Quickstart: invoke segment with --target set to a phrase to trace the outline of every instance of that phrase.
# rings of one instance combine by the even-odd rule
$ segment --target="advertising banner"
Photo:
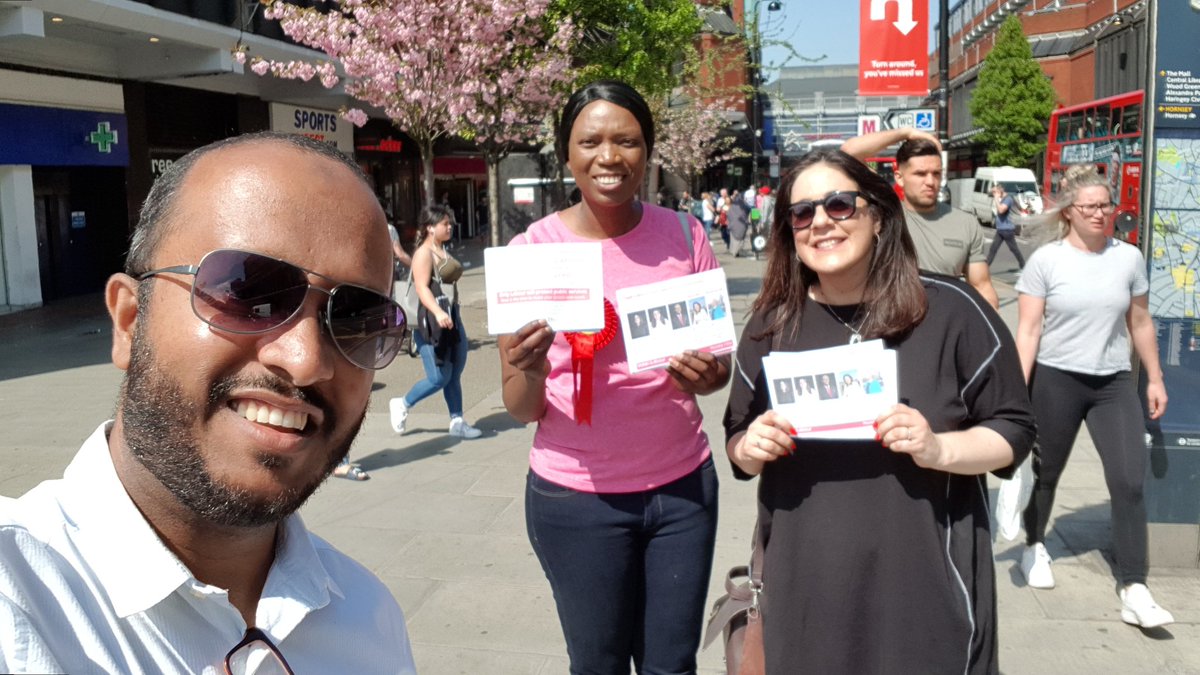
[[[860,28],[859,95],[924,96],[929,94],[928,53],[929,8],[926,0],[860,0]]]
[[[352,157],[355,150],[354,145],[353,124],[342,118],[336,111],[294,106],[277,103],[270,103],[271,129],[278,132],[299,134],[336,145],[338,149]]]

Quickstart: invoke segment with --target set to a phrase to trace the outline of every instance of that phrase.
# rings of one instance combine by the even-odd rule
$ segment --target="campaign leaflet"
[[[531,321],[545,319],[555,331],[598,331],[604,328],[604,308],[601,243],[597,242],[580,243],[552,243],[522,246],[494,247],[485,249],[485,287],[489,334],[496,335],[512,333]]]
[[[763,367],[768,386],[772,409],[784,417],[795,429],[797,438],[846,439],[874,439],[873,423],[880,414],[898,402],[898,384],[896,351],[884,348],[882,340],[872,340],[861,343],[817,350],[794,352],[773,352],[763,358]]]
[[[723,355],[734,350],[736,337],[725,274],[720,268],[664,281],[621,289],[616,292],[617,310],[620,320],[630,374],[668,367],[670,358],[689,349]]]

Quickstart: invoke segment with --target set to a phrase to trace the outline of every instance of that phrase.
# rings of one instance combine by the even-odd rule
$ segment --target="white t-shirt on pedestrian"
[[[1097,253],[1081,250],[1063,239],[1044,245],[1031,255],[1016,285],[1017,292],[1045,299],[1043,327],[1036,361],[1055,368],[1083,374],[1108,375],[1131,369],[1130,343],[1126,317],[1133,297],[1147,294],[1149,289],[1145,258],[1135,246],[1110,238],[1105,248]]]

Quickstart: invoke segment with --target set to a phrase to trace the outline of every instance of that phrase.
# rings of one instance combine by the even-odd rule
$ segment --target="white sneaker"
[[[459,437],[466,439],[472,439],[480,437],[482,433],[480,430],[470,425],[461,417],[455,417],[451,419],[449,427],[449,435]]]
[[[1146,585],[1139,583],[1134,583],[1123,588],[1118,592],[1122,603],[1121,617],[1124,622],[1146,628],[1153,628],[1173,623],[1174,619],[1170,612],[1157,605]]]
[[[397,434],[404,434],[406,429],[406,423],[408,415],[408,408],[403,397],[392,398],[389,405],[391,426]]]
[[[1038,543],[1026,547],[1022,557],[1021,568],[1029,587],[1043,589],[1052,589],[1056,585],[1051,567],[1052,561],[1043,543]]]

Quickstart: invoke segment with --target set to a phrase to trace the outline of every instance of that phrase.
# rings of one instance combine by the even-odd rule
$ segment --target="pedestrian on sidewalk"
[[[730,205],[730,190],[726,188],[721,188],[716,203],[716,222],[719,228],[722,239],[726,246],[726,251],[729,251],[731,243],[730,233],[728,227],[728,213]]]
[[[1016,227],[1012,220],[1014,214],[1015,203],[1012,197],[1008,195],[1002,184],[996,183],[992,190],[995,235],[986,260],[989,268],[1002,243],[1006,244],[1017,260],[1019,268],[1024,269],[1025,261],[1016,241]]]
[[[730,240],[729,252],[733,258],[737,258],[745,242],[750,225],[750,215],[743,199],[730,199],[727,211],[727,230]]]
[[[391,210],[383,205],[393,254],[393,289],[398,288],[400,283],[409,273],[412,260],[401,244],[401,238],[395,225]],[[358,462],[352,462],[347,454],[333,471],[332,476],[353,481],[365,481],[371,479],[369,474]],[[399,300],[399,294],[394,292],[393,297]]]
[[[1039,425],[1035,488],[1023,518],[1027,539],[1021,567],[1031,588],[1054,588],[1055,581],[1044,540],[1057,486],[1081,425],[1085,422],[1101,459],[1111,500],[1113,537],[1123,621],[1148,628],[1172,623],[1172,614],[1156,604],[1147,587],[1147,516],[1144,501],[1144,480],[1149,453],[1143,440],[1145,426],[1130,362],[1130,343],[1137,353],[1147,380],[1146,408],[1152,421],[1164,415],[1167,401],[1153,321],[1149,313],[1146,262],[1137,248],[1108,236],[1114,206],[1108,181],[1093,169],[1072,174],[1060,195],[1060,207],[1046,214],[1059,228],[1059,238],[1035,251],[1015,288],[1019,292],[1017,343]]]
[[[718,264],[699,221],[637,200],[654,142],[654,123],[644,98],[625,83],[607,81],[590,84],[571,95],[563,110],[557,138],[558,152],[581,188],[583,203],[541,219],[510,245],[598,241],[602,247],[606,317],[604,330],[594,334],[556,334],[545,321],[535,321],[500,339],[504,405],[517,421],[538,424],[531,451],[525,506],[528,537],[550,583],[567,646],[571,673],[629,673],[631,661],[641,673],[694,673],[712,561],[717,512],[717,477],[696,397],[720,390],[729,379],[729,357],[690,351],[673,356],[667,369],[630,374],[613,303],[617,290],[718,268]]]
[[[476,439],[483,433],[465,421],[463,414],[463,401],[461,377],[467,361],[468,341],[460,310],[457,283],[463,272],[463,266],[446,250],[445,245],[453,235],[452,213],[446,206],[433,205],[423,209],[418,219],[418,242],[412,258],[412,278],[421,306],[413,333],[427,378],[414,384],[405,396],[392,398],[389,404],[390,419],[393,430],[399,434],[405,433],[408,415],[413,406],[441,390],[449,412],[448,433],[452,436],[467,439]]]
[[[247,661],[259,672],[336,673],[415,673],[404,617],[391,594],[376,576],[308,531],[296,512],[345,456],[365,417],[374,371],[390,363],[402,341],[405,314],[390,298],[392,263],[384,216],[359,166],[331,145],[297,135],[266,132],[227,139],[193,151],[176,162],[152,185],[134,232],[125,270],[107,281],[105,299],[112,323],[113,363],[125,372],[113,420],[100,424],[58,480],[45,482],[19,499],[0,502],[0,673],[247,673]]]
[[[995,584],[985,472],[1008,476],[1029,451],[1036,431],[1014,344],[997,313],[961,280],[920,275],[899,199],[890,185],[861,162],[839,150],[825,148],[806,154],[782,182],[779,193],[788,208],[777,208],[763,284],[741,339],[725,422],[728,455],[738,479],[759,476],[758,513],[764,539],[762,618],[767,673],[811,673],[997,673],[998,663]],[[861,339],[883,339],[896,355],[899,401],[876,419],[874,440],[797,439],[790,422],[771,409],[763,360],[770,352],[826,349]],[[832,372],[821,376],[832,388]]]
[[[711,193],[706,191],[701,193],[701,220],[705,229],[706,235],[710,235],[716,218],[716,207]]]

